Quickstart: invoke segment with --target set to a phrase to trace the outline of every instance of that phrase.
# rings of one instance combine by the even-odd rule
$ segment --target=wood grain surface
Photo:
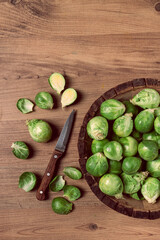
[[[1,191],[0,204],[0,240],[37,240],[51,239],[58,240],[70,240],[97,239],[104,240],[109,239],[114,240],[118,238],[122,240],[158,240],[160,235],[160,219],[154,220],[145,220],[132,218],[116,212],[100,202],[92,192],[84,179],[74,180],[65,177],[67,183],[80,187],[83,196],[74,203],[73,212],[66,216],[56,215],[51,208],[52,199],[56,196],[62,196],[64,192],[56,193],[50,192],[47,200],[41,202],[36,199],[36,192],[38,185],[33,191],[26,193],[17,187],[19,176],[25,171],[31,171],[35,173],[40,181],[52,153],[60,132],[66,119],[73,108],[77,109],[76,120],[66,154],[60,161],[57,168],[57,174],[63,175],[63,168],[67,166],[74,166],[79,168],[77,142],[80,129],[85,114],[96,99],[109,89],[121,83],[137,78],[149,77],[160,80],[160,9],[158,1],[150,0],[91,0],[0,0],[0,91],[0,117],[1,121],[0,128],[1,149],[0,160],[0,187]],[[68,107],[64,110],[61,109],[60,98],[48,84],[48,78],[52,72],[60,72],[66,77],[66,87],[74,87],[78,92],[78,101],[73,105]],[[55,104],[54,110],[45,110],[35,107],[34,112],[26,115],[17,110],[16,103],[19,98],[26,97],[34,101],[35,95],[40,91],[49,91],[53,96]],[[54,132],[54,138],[49,143],[36,143],[30,138],[25,121],[34,118],[46,120],[52,125]],[[30,147],[32,156],[27,160],[16,159],[11,152],[11,143],[17,140],[26,142]]]

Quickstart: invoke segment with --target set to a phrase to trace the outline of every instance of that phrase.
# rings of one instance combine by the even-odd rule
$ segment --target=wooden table
[[[63,192],[56,193],[50,192],[48,200],[40,202],[35,197],[36,189],[27,193],[18,188],[18,178],[25,171],[33,171],[40,179],[43,174],[64,123],[72,109],[77,109],[77,115],[73,131],[65,157],[61,159],[57,173],[63,176],[63,167],[68,166],[79,167],[77,144],[79,131],[85,114],[88,110],[93,101],[109,89],[120,83],[136,78],[145,77],[160,78],[160,4],[153,0],[91,0],[74,0],[0,0],[0,77],[1,122],[0,126],[1,148],[0,171],[0,187],[1,191],[0,204],[0,240],[7,240],[37,240],[49,239],[60,240],[64,239],[69,240],[73,239],[80,240],[89,239],[96,240],[117,239],[126,240],[130,239],[143,240],[158,240],[160,236],[160,219],[151,221],[132,218],[116,212],[101,203],[94,195],[84,179],[75,181],[65,177],[67,184],[74,184],[82,189],[82,197],[75,202],[73,212],[65,216],[55,214],[52,210],[51,205],[52,199],[56,196],[62,196]],[[61,72],[66,78],[66,87],[74,87],[78,92],[78,102],[62,111],[59,97],[48,84],[48,78],[52,72]],[[25,97],[34,101],[34,97],[40,91],[49,91],[53,96],[55,104],[54,110],[43,110],[35,107],[34,112],[26,115],[17,110],[16,103],[19,98]],[[42,119],[49,122],[54,130],[54,138],[48,143],[35,143],[29,135],[25,121],[34,118]],[[32,150],[31,156],[27,161],[15,158],[11,150],[11,143],[18,140],[27,142]]]

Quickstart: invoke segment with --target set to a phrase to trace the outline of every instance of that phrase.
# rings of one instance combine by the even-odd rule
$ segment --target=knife
[[[66,121],[58,139],[57,143],[51,157],[47,167],[44,174],[40,185],[38,189],[36,194],[36,198],[39,200],[43,200],[47,197],[45,195],[49,184],[51,181],[53,177],[54,172],[57,160],[60,159],[64,152],[65,152],[69,138],[71,132],[75,114],[75,112],[77,111],[73,110]]]

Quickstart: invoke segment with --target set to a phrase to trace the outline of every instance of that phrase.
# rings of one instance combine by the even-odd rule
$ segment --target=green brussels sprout
[[[138,132],[137,130],[133,130],[132,134],[131,134],[133,138],[134,138],[138,141],[141,141],[142,139],[142,133]]]
[[[50,93],[46,92],[40,92],[36,95],[35,100],[35,102],[38,107],[42,109],[52,109],[54,104],[53,101],[53,99]]]
[[[80,190],[76,187],[71,185],[66,185],[65,187],[64,185],[63,192],[64,190],[64,195],[63,196],[68,198],[69,201],[74,201],[80,198],[81,194]]]
[[[147,201],[149,203],[155,204],[156,200],[160,195],[160,181],[156,178],[152,177],[148,177],[145,181],[143,185],[142,184],[141,192],[144,197]]]
[[[160,107],[156,108],[155,107],[154,113],[156,117],[160,116]]]
[[[132,113],[134,117],[135,116],[138,114],[139,110],[137,106],[133,105],[130,101],[126,100],[124,101],[123,102],[124,106],[125,104],[126,110],[125,112],[128,113]]]
[[[65,167],[63,170],[64,174],[70,178],[76,180],[78,180],[82,178],[82,175],[81,170],[80,172],[77,168],[73,167]]]
[[[34,105],[29,99],[25,98],[22,98],[18,100],[16,105],[18,109],[19,110],[23,113],[26,114],[32,112],[33,110]]]
[[[156,118],[154,122],[154,128],[157,133],[160,134],[160,116],[156,117]]]
[[[58,191],[62,190],[65,184],[65,179],[64,181],[63,176],[58,176],[60,175],[56,176],[50,183],[49,186],[50,190],[54,192],[58,192]]]
[[[145,140],[149,140],[154,141],[158,144],[158,148],[160,149],[160,136],[157,132],[153,131],[152,132],[146,133],[144,133],[142,137],[144,141]]]
[[[122,145],[123,149],[123,156],[128,157],[134,156],[137,152],[138,148],[138,144],[137,139],[136,141],[133,137],[130,136],[126,137],[120,138],[119,143]]]
[[[156,90],[147,88],[142,90],[134,96],[130,101],[133,105],[135,105],[139,106],[144,109],[149,108],[155,108],[159,106],[160,100],[159,94]]]
[[[11,148],[13,149],[12,151],[15,156],[20,159],[27,159],[29,156],[30,152],[28,147],[24,142],[20,141],[15,141],[17,142],[12,143]]]
[[[122,171],[122,163],[120,161],[110,160],[109,163],[109,173],[118,174],[120,174]]]
[[[92,142],[91,146],[91,150],[93,154],[100,152],[103,152],[103,148],[106,143],[110,141],[107,139],[99,140],[95,140],[95,138]]]
[[[109,120],[114,120],[122,115],[125,111],[125,105],[121,102],[115,99],[109,99],[105,101],[101,104],[100,109],[100,113],[101,115]]]
[[[35,186],[37,181],[37,179],[34,173],[30,172],[24,172],[19,178],[19,188],[20,188],[27,192],[31,191]]]
[[[86,163],[86,170],[92,175],[96,177],[99,177],[103,175],[103,174],[107,172],[108,168],[108,163],[107,159],[104,155],[103,153],[96,153],[94,154],[88,158],[88,159]]]
[[[113,196],[118,199],[123,198],[122,191],[123,193],[123,184],[121,179],[118,175],[110,173],[103,175],[100,179],[99,183],[99,187],[102,192],[110,196]]]
[[[138,148],[138,152],[141,158],[147,161],[151,161],[155,159],[158,155],[158,146],[156,142],[149,140],[143,140],[143,141],[139,143]]]
[[[52,208],[55,213],[60,214],[66,215],[72,211],[72,208],[73,204],[65,199],[66,198],[61,197],[57,197],[53,199],[52,202]]]
[[[62,94],[61,99],[62,108],[70,105],[77,99],[77,94],[76,90],[72,88],[70,88],[66,89]]]
[[[59,94],[61,93],[62,90],[63,92],[65,85],[65,80],[63,76],[59,73],[54,73],[49,77],[48,81],[51,87]]]
[[[130,197],[134,198],[132,199],[140,200],[144,200],[144,197],[142,195],[140,189],[138,192],[131,194],[130,193]]]
[[[102,140],[107,137],[108,133],[108,122],[105,118],[100,116],[97,116],[93,118],[88,122],[87,127],[87,132],[90,138],[97,140]]]
[[[142,133],[146,133],[151,131],[154,125],[154,110],[152,109],[148,109],[141,111],[136,117],[134,122],[135,126],[135,129],[140,132]]]
[[[122,169],[124,173],[129,174],[133,174],[137,172],[140,168],[142,163],[142,160],[140,158],[136,157],[128,157],[124,158],[124,159],[122,163]]]
[[[126,137],[130,135],[133,129],[133,121],[131,117],[132,115],[128,113],[129,114],[126,114],[116,119],[113,124],[113,130],[116,135],[120,137]]]
[[[51,139],[52,135],[52,129],[48,123],[42,120],[36,119],[31,119],[33,120],[26,121],[26,123],[28,126],[28,128],[30,135],[34,141],[41,143],[42,142],[47,142]]]
[[[103,149],[104,153],[104,155],[108,158],[112,160],[120,161],[123,157],[122,155],[123,153],[123,149],[120,143],[115,141],[111,141],[107,143],[106,143]]]
[[[149,172],[152,177],[160,177],[160,158],[156,159],[152,161],[148,161],[146,167],[147,171]]]

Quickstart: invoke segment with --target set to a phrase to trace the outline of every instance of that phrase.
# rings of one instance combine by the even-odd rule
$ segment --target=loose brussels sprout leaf
[[[104,139],[102,140],[93,140],[91,146],[91,150],[93,154],[100,152],[103,152],[103,148],[106,143],[110,141],[108,139]]]
[[[33,119],[26,122],[26,123],[28,126],[28,128],[30,135],[34,141],[39,142],[39,143],[42,142],[47,142],[51,139],[52,135],[52,129],[48,123],[42,120],[37,119]]]
[[[146,167],[147,171],[149,172],[152,177],[160,177],[160,158],[156,159],[152,161],[148,161]]]
[[[160,196],[160,181],[156,178],[152,177],[148,177],[145,181],[143,185],[142,184],[141,192],[144,197],[148,202],[149,203],[150,203],[154,204],[159,196]]]
[[[134,138],[138,141],[141,141],[142,139],[142,134],[136,130],[133,130],[132,134],[131,134],[133,138]]]
[[[89,157],[86,163],[86,170],[92,175],[96,177],[100,177],[101,176],[105,173],[107,172],[108,168],[108,162],[106,158],[103,153],[95,153],[95,154]]]
[[[100,109],[100,113],[101,115],[109,120],[114,120],[122,115],[125,111],[125,105],[121,102],[115,99],[109,99],[105,101],[101,104]]]
[[[50,190],[54,192],[58,192],[58,191],[62,190],[65,184],[65,179],[64,181],[63,176],[57,176],[50,182],[49,186]]]
[[[120,140],[119,141],[123,148],[123,156],[128,157],[134,156],[137,152],[138,148],[138,143],[133,137],[129,136],[128,137],[120,138]]]
[[[62,108],[72,104],[77,98],[77,93],[73,88],[69,88],[67,89],[62,93],[61,100]]]
[[[154,123],[154,110],[152,109],[146,109],[148,110],[144,110],[139,113],[136,117],[134,122],[136,130],[142,133],[146,133],[151,131],[153,127]]]
[[[110,173],[103,175],[100,179],[99,183],[99,187],[102,192],[110,196],[113,196],[118,199],[123,198],[122,191],[123,193],[123,184],[121,179],[118,175]]]
[[[15,141],[17,142],[12,143],[11,148],[13,149],[12,151],[14,155],[18,158],[23,159],[27,159],[29,155],[30,152],[28,147],[24,142],[20,141]]]
[[[109,173],[118,174],[120,174],[122,171],[122,163],[120,161],[110,160],[109,163]]]
[[[145,89],[144,89],[135,95],[130,102],[134,105],[140,106],[140,107],[144,109],[149,108],[157,108],[159,106],[160,100],[159,94],[156,90],[147,88]]]
[[[122,165],[122,169],[124,173],[129,174],[133,174],[137,172],[140,168],[142,163],[142,160],[140,158],[136,157],[127,157],[125,158],[124,159]]]
[[[108,122],[105,118],[100,116],[97,116],[93,118],[88,122],[87,127],[87,132],[90,138],[97,140],[102,140],[107,137],[108,133]]]
[[[139,110],[137,106],[133,105],[131,102],[126,100],[127,101],[123,101],[124,106],[125,104],[126,110],[125,112],[128,113],[132,113],[134,117],[135,116],[137,115]]]
[[[131,117],[132,115],[128,113],[129,114],[126,114],[116,119],[113,124],[113,129],[114,133],[120,137],[126,137],[130,135],[133,129],[133,121]]]
[[[51,87],[59,94],[61,93],[62,90],[63,92],[65,85],[65,80],[63,76],[59,73],[53,73],[49,78],[48,80]]]
[[[130,197],[134,198],[132,199],[140,200],[144,200],[144,198],[139,190],[137,193],[130,194]]]
[[[21,188],[25,191],[28,192],[30,191],[35,187],[37,179],[36,178],[35,174],[31,172],[24,172],[19,178],[19,188]]]
[[[153,131],[149,133],[144,133],[142,137],[144,141],[145,140],[149,140],[154,141],[158,144],[158,148],[160,149],[160,136],[157,132]]]
[[[108,158],[112,160],[120,161],[123,157],[122,155],[123,151],[123,149],[120,143],[115,141],[111,141],[107,143],[106,143],[103,149],[104,153],[104,155]]]
[[[157,133],[160,134],[160,116],[156,117],[156,118],[154,122],[154,128]]]
[[[38,107],[42,109],[52,109],[54,104],[53,101],[53,99],[50,93],[46,92],[40,92],[36,95],[35,100],[35,102]]]
[[[138,148],[138,152],[141,158],[147,161],[151,161],[155,159],[156,159],[156,158],[158,155],[158,146],[156,142],[149,140],[143,140],[143,141],[139,143]]]
[[[33,111],[34,104],[28,99],[26,98],[22,98],[18,100],[17,103],[17,107],[21,112],[25,114]]]
[[[66,215],[72,211],[72,208],[73,204],[65,199],[66,198],[61,197],[57,197],[53,199],[52,202],[52,208],[55,213],[59,214]]]
[[[64,195],[63,196],[68,198],[69,201],[74,201],[80,198],[81,194],[80,190],[76,187],[71,185],[66,185],[65,187],[64,185],[63,192],[64,190]]]
[[[63,171],[65,175],[71,178],[71,179],[78,180],[82,177],[82,173],[77,169],[73,167],[65,167]]]

